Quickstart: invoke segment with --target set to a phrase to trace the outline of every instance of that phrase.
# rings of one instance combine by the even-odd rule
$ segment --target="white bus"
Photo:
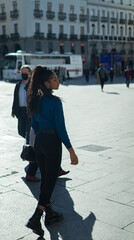
[[[54,70],[55,68],[62,67],[66,68],[68,75],[69,78],[73,78],[77,77],[82,76],[83,70],[82,60],[81,55],[74,55],[69,53],[67,54],[63,54],[53,53],[49,54],[39,53],[27,53],[22,51],[18,51],[14,53],[9,53],[5,55],[5,58],[3,64],[3,80],[17,80],[21,79],[21,76],[20,69],[22,65],[29,65],[32,71],[36,65],[41,65],[49,68]]]

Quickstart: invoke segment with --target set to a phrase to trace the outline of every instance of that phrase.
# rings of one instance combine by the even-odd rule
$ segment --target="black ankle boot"
[[[63,220],[63,218],[64,218],[62,214],[56,212],[52,209],[51,205],[47,206],[46,206],[45,210],[46,214],[45,219],[45,226],[49,226],[54,224],[58,222]]]
[[[41,226],[40,220],[43,213],[43,211],[41,210],[42,209],[36,208],[35,212],[32,217],[31,217],[26,225],[26,227],[32,229],[34,233],[35,233],[41,237],[43,237],[44,233],[44,232]]]

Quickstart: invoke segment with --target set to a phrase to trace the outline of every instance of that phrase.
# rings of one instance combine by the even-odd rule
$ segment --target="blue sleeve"
[[[32,116],[31,125],[33,129],[35,134],[37,134],[38,130],[39,130],[38,123],[35,121],[34,116]]]
[[[72,146],[69,139],[66,129],[65,123],[63,110],[62,103],[59,99],[58,101],[57,99],[56,106],[54,113],[54,116],[56,127],[57,132],[60,139],[63,143],[67,149],[71,148]]]

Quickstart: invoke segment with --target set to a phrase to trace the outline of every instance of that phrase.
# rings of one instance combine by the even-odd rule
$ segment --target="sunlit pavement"
[[[125,83],[117,84],[111,84],[107,83],[104,87],[104,92],[101,92],[99,84],[90,83],[86,85],[84,78],[72,80],[67,80],[54,94],[60,96],[63,102],[66,124],[69,136],[79,158],[79,164],[76,166],[71,166],[68,152],[63,145],[63,154],[62,167],[66,170],[70,170],[69,174],[58,179],[52,198],[53,208],[64,215],[64,221],[47,229],[45,228],[42,219],[42,225],[45,232],[44,239],[49,240],[118,240],[134,240],[134,106],[134,83],[130,83],[130,89],[126,88]],[[0,81],[0,106],[1,110],[0,125],[0,210],[1,214],[0,223],[1,229],[0,238],[4,240],[36,240],[38,237],[24,226],[36,207],[39,191],[39,183],[27,183],[25,180],[25,168],[28,162],[23,162],[20,158],[20,154],[24,141],[17,133],[17,120],[11,117],[11,109],[13,96],[13,92],[15,84]],[[95,81],[93,77],[90,81]],[[37,176],[40,174],[38,170]]]

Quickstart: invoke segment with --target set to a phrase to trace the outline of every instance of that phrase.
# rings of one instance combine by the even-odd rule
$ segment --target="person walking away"
[[[114,71],[112,67],[110,70],[110,83],[113,83],[114,73]]]
[[[128,87],[129,89],[130,81],[130,70],[128,66],[127,65],[125,72],[126,83],[126,87]]]
[[[17,83],[14,90],[14,94],[12,107],[12,111],[11,115],[14,119],[15,116],[18,120],[18,134],[25,139],[26,139],[26,144],[30,143],[29,142],[29,134],[31,126],[31,119],[32,118],[28,117],[27,110],[27,102],[26,97],[27,91],[30,81],[31,74],[31,70],[29,66],[27,65],[23,65],[21,68],[21,72],[22,80],[21,80],[18,82]],[[29,163],[28,169],[26,175],[26,180],[28,181],[37,182],[41,180],[35,176],[36,173],[38,168],[38,164],[36,162],[34,163]]]
[[[28,105],[28,112],[32,119],[32,127],[36,136],[35,139],[34,149],[35,151],[37,162],[38,162],[41,174],[41,180],[40,193],[38,203],[34,213],[31,218],[27,221],[26,227],[30,228],[35,233],[41,237],[43,237],[44,233],[41,224],[40,220],[43,213],[45,210],[45,225],[48,226],[60,221],[63,219],[63,215],[54,211],[52,207],[50,202],[51,198],[56,182],[61,162],[62,148],[62,143],[64,144],[68,151],[70,155],[71,164],[75,165],[78,164],[78,158],[70,142],[66,129],[63,110],[62,103],[59,97],[52,94],[52,90],[57,90],[59,87],[59,80],[54,72],[44,67],[40,66],[36,66],[33,72],[32,77],[28,91],[27,99]]]
[[[86,67],[84,69],[84,74],[86,82],[87,83],[89,83],[89,69],[90,68]]]
[[[104,84],[108,79],[106,71],[103,66],[103,64],[100,64],[100,66],[98,70],[97,71],[97,77],[99,80],[101,86],[101,90],[103,93]]]

